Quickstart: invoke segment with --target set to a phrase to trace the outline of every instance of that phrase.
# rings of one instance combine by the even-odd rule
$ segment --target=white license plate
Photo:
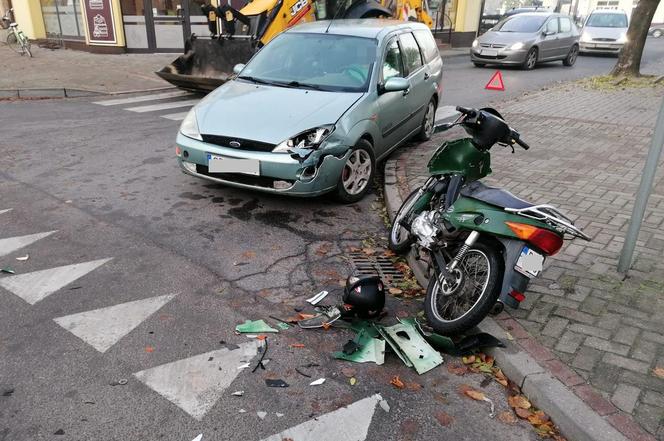
[[[498,51],[497,50],[489,49],[482,49],[481,51],[481,55],[490,56],[494,56],[494,57],[498,55]]]
[[[240,173],[258,176],[260,175],[260,164],[259,160],[251,159],[226,157],[208,154],[208,171],[211,173]]]
[[[544,257],[540,254],[526,246],[524,246],[515,266],[516,270],[530,278],[538,276],[543,269]]]

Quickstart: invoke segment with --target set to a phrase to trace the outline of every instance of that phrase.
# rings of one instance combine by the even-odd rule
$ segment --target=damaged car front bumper
[[[214,182],[236,187],[272,193],[296,196],[317,196],[331,191],[335,189],[350,153],[349,146],[338,143],[326,143],[318,149],[302,149],[295,153],[279,153],[244,150],[212,144],[190,138],[179,133],[176,139],[178,162],[184,173]],[[251,160],[253,164],[258,164],[257,170],[250,173],[244,172],[235,172],[213,173],[209,171],[209,164],[212,156],[226,158]]]

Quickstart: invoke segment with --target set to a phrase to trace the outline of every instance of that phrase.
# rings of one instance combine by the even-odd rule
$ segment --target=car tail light
[[[513,222],[506,222],[507,225],[519,238],[527,241],[549,256],[554,255],[559,251],[563,244],[563,240],[562,236],[549,230],[537,227],[531,225]]]
[[[515,290],[512,290],[509,294],[510,296],[519,302],[522,302],[524,299],[525,301],[525,295]]]

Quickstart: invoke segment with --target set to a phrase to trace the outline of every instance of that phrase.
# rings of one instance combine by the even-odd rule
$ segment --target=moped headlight
[[[181,124],[180,129],[180,133],[187,137],[199,140],[203,140],[198,127],[196,115],[194,108],[192,108],[185,117]]]
[[[334,125],[325,125],[302,132],[278,144],[273,150],[273,152],[282,153],[286,153],[293,148],[300,148],[317,149],[329,136],[334,130]]]

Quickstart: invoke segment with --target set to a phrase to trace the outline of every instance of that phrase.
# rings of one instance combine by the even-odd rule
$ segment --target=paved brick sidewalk
[[[588,90],[572,84],[524,96],[517,100],[497,106],[512,126],[519,130],[532,148],[527,153],[519,149],[513,156],[509,149],[494,148],[492,157],[494,174],[486,180],[535,203],[552,203],[571,215],[594,240],[589,243],[578,240],[565,245],[560,254],[548,260],[543,276],[533,281],[521,309],[501,314],[499,321],[535,359],[548,366],[550,371],[630,439],[639,438],[639,428],[625,414],[630,414],[641,427],[657,438],[664,440],[664,379],[654,375],[653,368],[664,367],[664,201],[664,167],[660,167],[637,246],[634,266],[626,279],[615,271],[658,109],[664,94],[664,89],[637,89],[609,92]],[[439,136],[431,142],[402,149],[397,155],[397,181],[402,197],[425,179],[425,167],[432,150],[444,137]],[[531,345],[530,333],[542,345]],[[458,131],[443,136],[459,136]]]
[[[151,89],[172,86],[155,75],[154,71],[158,70],[176,58],[178,54],[96,54],[80,51],[61,49],[55,50],[43,49],[33,45],[33,58],[18,55],[5,45],[0,44],[0,57],[3,61],[0,65],[0,90],[7,89],[64,88],[92,90],[105,93]]]

